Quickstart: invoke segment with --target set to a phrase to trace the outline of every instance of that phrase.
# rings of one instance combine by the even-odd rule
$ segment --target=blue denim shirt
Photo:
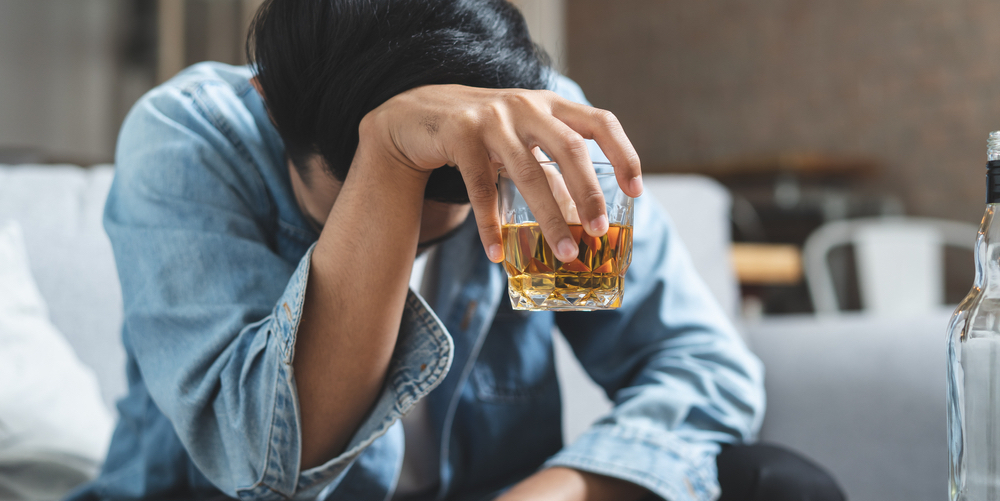
[[[116,177],[106,205],[105,226],[113,245],[123,290],[129,394],[118,403],[120,418],[101,477],[74,493],[73,499],[197,498],[223,495],[248,499],[384,500],[392,493],[403,457],[403,430],[399,419],[418,399],[427,398],[435,441],[440,444],[440,488],[432,499],[485,500],[544,466],[564,466],[624,479],[669,500],[710,500],[719,494],[714,459],[722,444],[751,440],[760,424],[764,404],[761,365],[743,343],[697,274],[666,214],[649,196],[636,199],[633,262],[625,278],[625,297],[620,310],[597,312],[523,312],[511,310],[503,269],[486,258],[471,217],[456,236],[441,244],[434,297],[408,296],[393,359],[380,396],[343,453],[318,467],[302,470],[299,405],[292,366],[313,246],[318,237],[304,218],[293,197],[282,144],[244,68],[206,62],[190,68],[144,96],[129,113],[118,140]],[[562,444],[560,399],[551,336],[554,325],[564,333],[583,366],[615,403],[615,408],[570,445]],[[562,77],[553,77],[553,89],[571,100],[586,102],[577,85]]]

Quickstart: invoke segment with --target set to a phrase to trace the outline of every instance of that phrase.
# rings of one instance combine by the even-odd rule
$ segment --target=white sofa
[[[766,364],[769,408],[762,432],[762,440],[784,444],[810,456],[833,472],[853,500],[939,500],[946,495],[947,475],[944,412],[944,326],[948,312],[938,311],[916,318],[893,319],[852,316],[818,319],[810,315],[767,319],[741,326],[748,343]],[[102,206],[113,176],[112,167],[44,166],[0,166],[0,224],[12,218],[21,224],[33,275],[50,311],[51,320],[66,337],[82,361],[96,372],[108,408],[125,392],[124,355],[120,340],[121,298],[111,247],[101,226]],[[725,308],[737,312],[737,286],[729,261],[729,195],[719,184],[702,176],[646,176],[647,191],[666,206],[689,248],[697,268]],[[583,374],[562,343],[557,343],[560,378],[564,386],[564,434],[571,440],[608,406],[606,399]]]

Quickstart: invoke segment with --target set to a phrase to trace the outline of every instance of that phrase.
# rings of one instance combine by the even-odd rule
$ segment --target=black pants
[[[720,501],[845,501],[846,497],[831,475],[810,460],[787,449],[767,444],[726,447],[717,458],[718,478],[721,488]]]

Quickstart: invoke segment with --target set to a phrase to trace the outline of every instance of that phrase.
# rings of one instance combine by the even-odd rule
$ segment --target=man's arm
[[[629,480],[666,499],[704,501],[718,494],[715,458],[722,444],[752,441],[760,425],[764,409],[763,372],[760,362],[748,349],[695,270],[689,256],[669,218],[653,199],[638,199],[635,205],[635,224],[632,262],[625,278],[625,297],[619,310],[589,314],[557,313],[556,322],[585,369],[615,403],[615,408],[547,462],[545,466],[573,468]]]
[[[546,467],[515,486],[500,499],[504,501],[535,499],[637,499],[651,492],[668,499],[709,499],[715,487],[715,455],[719,444],[751,439],[759,425],[763,406],[760,364],[740,341],[726,317],[695,272],[675,230],[653,199],[636,199],[635,255],[626,279],[626,298],[622,308],[613,312],[556,314],[557,322],[587,370],[617,404],[613,412],[549,462]],[[588,104],[579,86],[564,77],[556,76],[551,83],[553,90],[572,101]],[[604,154],[592,144],[591,155],[599,160]]]
[[[516,485],[495,501],[635,501],[648,494],[647,490],[627,481],[568,468],[553,467],[541,470]]]
[[[718,494],[714,459],[721,443],[735,443],[751,439],[759,425],[764,403],[760,363],[745,347],[697,274],[668,219],[651,200],[636,200],[635,255],[626,279],[626,298],[619,310],[596,313],[557,313],[557,323],[590,375],[605,389],[617,406],[582,436],[547,462],[546,467],[514,486],[497,501],[560,500],[637,500],[651,492],[664,499],[707,500]]]
[[[341,451],[368,411],[380,391],[395,345],[419,232],[424,188],[429,172],[394,168],[393,163],[362,143],[314,249],[302,318],[296,343],[294,365],[302,417],[302,470],[317,466],[334,457]]]

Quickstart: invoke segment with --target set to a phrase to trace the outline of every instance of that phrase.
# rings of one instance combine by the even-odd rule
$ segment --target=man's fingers
[[[639,157],[616,117],[610,112],[576,103],[563,99],[555,99],[552,105],[553,115],[586,139],[595,139],[614,167],[618,182],[624,192],[631,197],[638,197],[643,192],[641,168]]]
[[[579,213],[577,209],[576,203],[573,199],[566,185],[565,180],[555,164],[547,159],[542,160],[541,166],[546,175],[550,187],[553,195],[567,224],[581,224]]]
[[[585,231],[592,236],[600,236],[606,233],[608,226],[604,195],[596,176],[584,138],[578,133],[556,118],[548,116],[534,122],[534,126],[531,131],[534,141],[540,143],[547,153],[554,157],[560,168],[565,185],[576,204],[577,210]],[[554,194],[557,186],[552,186]]]
[[[491,260],[500,261],[503,257],[500,222],[496,208],[495,167],[501,164],[531,211],[556,258],[565,262],[577,258],[578,246],[567,224],[580,224],[590,236],[603,235],[609,227],[604,195],[590,159],[586,139],[596,140],[615,168],[616,178],[626,195],[635,197],[642,193],[641,171],[638,156],[617,119],[609,112],[571,102],[549,94],[523,91],[488,97],[490,105],[474,116],[476,127],[460,129],[474,136],[458,141],[466,146],[476,144],[473,158],[455,158],[464,177],[484,246]],[[539,147],[559,164],[560,172],[546,172],[539,163]]]
[[[500,220],[498,212],[498,196],[496,187],[497,169],[492,164],[487,153],[483,150],[457,161],[467,189],[470,201],[476,220],[481,240],[488,258],[493,262],[498,263],[504,260],[504,254],[501,235]]]
[[[507,174],[517,187],[532,213],[556,258],[564,262],[574,261],[578,254],[578,245],[574,240],[551,189],[545,172],[526,146],[519,141],[514,134],[510,133],[505,143],[494,150],[499,153],[500,160],[506,168]]]

